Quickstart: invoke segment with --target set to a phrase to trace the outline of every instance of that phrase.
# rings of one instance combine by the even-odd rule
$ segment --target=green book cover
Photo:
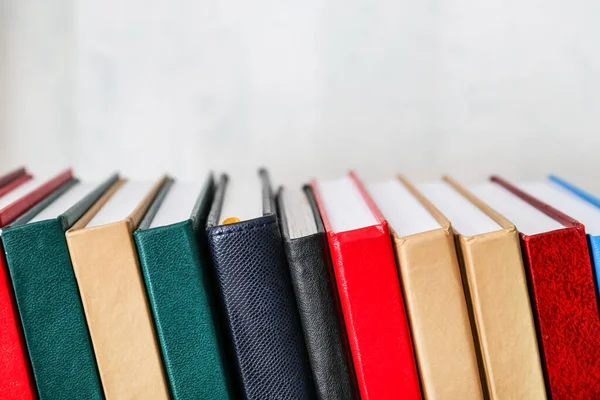
[[[75,276],[73,270],[65,237],[65,233],[98,199],[119,178],[115,175],[82,196],[57,216],[46,219],[36,217],[57,202],[81,189],[77,180],[67,183],[2,231],[1,236],[18,309],[40,399],[103,399],[104,397]]]
[[[198,399],[232,399],[225,366],[225,359],[220,342],[211,286],[210,268],[207,264],[207,252],[203,237],[204,225],[211,205],[214,189],[214,182],[211,175],[200,192],[194,195],[195,205],[186,212],[189,218],[165,225],[152,227],[152,222],[162,204],[167,207],[166,199],[175,182],[171,180],[165,185],[134,235],[164,363],[172,395],[175,400]]]

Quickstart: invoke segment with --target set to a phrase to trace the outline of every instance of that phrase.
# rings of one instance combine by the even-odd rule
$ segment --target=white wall
[[[547,172],[557,172],[591,188],[600,188],[594,172],[598,166],[600,111],[600,47],[599,2],[592,0],[501,0],[484,2],[473,0],[390,1],[380,0],[307,0],[303,1],[185,0],[103,0],[0,0],[10,10],[2,26],[8,39],[8,61],[2,58],[8,79],[8,113],[0,144],[4,147],[0,167],[26,162],[36,171],[45,171],[71,164],[85,178],[100,178],[116,168],[133,177],[151,177],[165,170],[187,179],[199,175],[208,168],[235,171],[264,164],[271,167],[277,180],[298,182],[315,175],[332,176],[354,166],[367,177],[388,176],[399,170],[416,179],[431,179],[448,172],[468,183],[483,179],[492,172],[514,179],[542,178]]]

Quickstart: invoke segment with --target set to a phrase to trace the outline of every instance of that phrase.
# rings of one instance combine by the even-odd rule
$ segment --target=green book
[[[99,185],[82,184],[75,179],[64,185],[1,232],[6,258],[33,372],[40,399],[104,399],[103,391],[80,297],[68,250],[65,233],[102,195],[119,177],[115,175]]]
[[[185,183],[169,180],[149,210],[139,228],[134,234],[142,270],[171,391],[174,400],[195,399],[227,399],[232,398],[226,372],[225,359],[219,337],[211,284],[210,268],[207,262],[207,250],[203,232],[214,193],[214,179],[210,176],[204,184]]]

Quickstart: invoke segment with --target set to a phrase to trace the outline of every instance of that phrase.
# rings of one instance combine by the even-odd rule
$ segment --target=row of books
[[[403,177],[363,183],[354,172],[337,180],[314,180],[303,188],[283,187],[275,192],[265,169],[246,177],[208,174],[204,182],[181,182],[165,175],[155,182],[128,181],[115,174],[99,184],[80,182],[69,169],[48,180],[37,180],[23,168],[0,177],[0,232],[3,249],[0,263],[0,398],[5,399],[384,399],[600,399],[600,321],[598,289],[600,274],[600,200],[555,176],[546,181],[514,185],[498,177],[466,189],[448,176],[437,182],[414,185]]]

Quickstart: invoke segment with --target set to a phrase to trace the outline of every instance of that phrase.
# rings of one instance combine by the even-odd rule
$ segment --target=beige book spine
[[[405,300],[407,307],[424,398],[429,399],[482,399],[483,395],[475,347],[452,232],[446,228],[400,238],[394,234],[394,239]]]
[[[457,234],[468,293],[470,299],[487,388],[490,398],[495,400],[512,399],[518,400],[541,399],[547,398],[535,326],[529,296],[518,231],[510,221],[487,205],[447,175],[443,179],[462,195],[502,227],[499,231],[468,237]]]
[[[512,228],[470,237],[458,236],[464,263],[464,267],[488,390],[491,399],[508,399],[523,400],[546,399],[545,386],[538,348],[537,340],[517,231]]]
[[[67,241],[92,341],[106,399],[169,399],[169,393],[163,370],[160,353],[133,240],[132,232],[159,189],[160,181],[127,219],[107,225],[82,229],[119,187],[123,182],[117,183],[67,234]]]

